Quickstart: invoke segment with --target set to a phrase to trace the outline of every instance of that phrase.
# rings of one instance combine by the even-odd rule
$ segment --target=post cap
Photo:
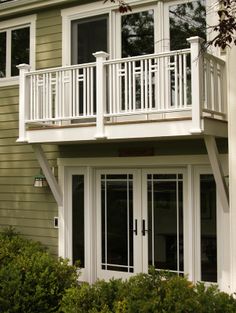
[[[201,45],[205,40],[202,38],[198,36],[192,36],[194,37],[187,38],[187,40],[190,44],[194,43],[197,43]]]
[[[28,64],[22,63],[24,64],[20,64],[16,66],[19,70],[20,70],[24,69],[29,71],[31,67],[29,64]]]
[[[93,56],[96,58],[101,57],[106,58],[110,55],[109,54],[103,51],[99,51],[94,53],[93,52]]]

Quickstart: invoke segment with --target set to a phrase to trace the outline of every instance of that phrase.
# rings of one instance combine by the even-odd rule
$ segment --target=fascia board
[[[21,13],[32,10],[53,6],[69,3],[74,3],[72,2],[79,4],[81,0],[14,0],[9,2],[1,3],[0,6],[0,17],[6,17],[10,16],[14,14]]]

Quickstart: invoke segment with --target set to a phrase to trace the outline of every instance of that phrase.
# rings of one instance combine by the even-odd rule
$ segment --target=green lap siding
[[[39,69],[61,66],[62,64],[62,20],[60,8],[56,10],[51,10],[42,12],[37,15],[36,30],[36,68]]]
[[[18,86],[0,87],[0,230],[10,225],[26,237],[35,240],[40,241],[49,248],[52,253],[57,254],[58,248],[58,230],[54,228],[54,217],[58,215],[57,205],[49,188],[33,188],[34,178],[40,171],[39,165],[31,146],[27,144],[21,144],[16,142],[18,135],[18,115],[19,91]],[[62,21],[60,8],[56,9],[48,9],[37,13],[36,28],[36,69],[40,69],[61,66],[62,60]],[[56,167],[56,160],[59,155],[57,146],[44,145],[43,148],[51,165]]]
[[[48,247],[53,254],[57,254],[58,246],[58,230],[53,227],[54,217],[58,215],[57,206],[49,188],[33,188],[34,176],[38,174],[40,170],[31,145],[17,143],[18,131],[18,86],[12,87],[1,87],[0,90],[0,228],[1,230],[11,225],[19,232],[26,237],[41,242]],[[56,166],[56,159],[58,156],[58,150],[57,146],[47,146],[43,147],[52,166]]]

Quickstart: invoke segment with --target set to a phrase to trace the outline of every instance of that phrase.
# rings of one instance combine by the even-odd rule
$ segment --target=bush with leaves
[[[185,278],[172,275],[151,270],[149,274],[139,274],[132,277],[126,281],[112,279],[108,282],[102,281],[98,281],[92,285],[85,283],[69,289],[66,292],[61,303],[61,311],[65,313],[197,313],[236,313],[236,300],[231,296],[218,290],[216,286],[206,287],[202,282],[195,285],[190,282]]]
[[[0,312],[9,313],[36,313],[58,312],[60,302],[66,289],[77,284],[77,272],[75,267],[69,266],[67,261],[60,259],[58,260],[44,250],[41,244],[27,240],[10,231],[0,235]]]

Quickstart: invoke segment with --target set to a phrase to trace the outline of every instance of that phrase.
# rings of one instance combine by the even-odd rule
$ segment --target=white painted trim
[[[19,85],[19,76],[15,76],[17,77],[1,78],[0,79],[0,87],[10,86]]]
[[[213,173],[215,179],[219,194],[219,197],[222,205],[224,209],[224,211],[228,212],[229,210],[229,199],[228,188],[225,179],[223,171],[219,157],[218,149],[216,144],[215,137],[211,136],[204,136],[205,143],[207,150]]]
[[[199,201],[199,178],[199,173],[211,173],[209,161],[206,155],[199,155],[195,156],[168,156],[117,158],[80,158],[58,159],[60,184],[65,193],[64,208],[59,208],[60,223],[59,234],[59,254],[65,257],[69,255],[68,247],[71,243],[69,236],[70,227],[66,223],[64,218],[68,212],[68,199],[65,198],[69,195],[68,182],[68,173],[84,172],[87,176],[87,191],[90,191],[86,194],[87,202],[87,228],[88,246],[90,247],[86,254],[89,261],[88,267],[89,269],[85,277],[90,282],[96,281],[97,275],[94,265],[97,261],[97,254],[96,256],[97,244],[94,240],[97,229],[96,222],[98,218],[96,210],[98,198],[95,195],[95,173],[111,171],[122,172],[126,172],[135,169],[136,176],[140,169],[144,171],[172,172],[180,169],[185,172],[183,189],[186,197],[183,199],[185,204],[184,212],[185,216],[184,227],[184,237],[185,247],[184,260],[185,264],[184,267],[185,273],[189,273],[189,278],[195,282],[199,280],[200,276],[199,261],[197,266],[196,260],[200,260],[200,224]],[[218,261],[219,285],[222,290],[229,291],[229,263],[228,234],[225,228],[229,230],[229,213],[224,212],[221,207],[219,201],[217,201],[217,211]],[[227,155],[221,155],[221,162],[227,171]],[[142,265],[145,271],[145,263],[142,259]],[[190,198],[188,196],[192,193]]]
[[[108,32],[109,36],[108,42],[109,48],[108,52],[111,58],[120,56],[121,50],[121,38],[120,34],[121,22],[121,15],[118,9],[118,5],[109,1],[105,3],[99,2],[86,4],[64,9],[61,11],[62,19],[62,65],[64,66],[71,65],[71,22],[74,20],[80,19],[88,17],[97,16],[106,14],[109,15],[109,23],[108,21],[109,28]],[[132,7],[132,13],[128,12],[124,14],[129,14],[142,11],[147,9],[154,9],[154,18],[158,17],[157,16],[157,9],[158,1],[150,0],[146,0],[144,5],[143,0],[129,0],[129,3]],[[157,36],[158,32],[157,23],[154,23],[155,29],[155,46],[157,46]],[[155,53],[160,50],[155,48]]]
[[[35,59],[36,45],[35,41],[36,33],[36,18],[37,18],[36,14],[32,15],[31,15],[8,20],[0,22],[0,32],[6,32],[7,36],[6,41],[6,77],[2,78],[0,78],[0,87],[5,86],[17,85],[19,82],[19,76],[13,77],[11,75],[11,32],[16,29],[24,28],[25,27],[29,27],[30,31],[30,51],[29,62],[32,70],[36,69],[35,68]]]
[[[219,193],[217,188],[217,197],[216,201],[217,209],[217,259],[217,282],[221,290],[228,292],[230,291],[229,281],[230,279],[229,275],[230,271],[230,261],[229,238],[229,212],[224,211],[219,200]],[[194,194],[193,193],[194,198],[195,230],[194,232],[195,236],[194,244],[195,272],[194,274],[195,276],[194,282],[200,281],[201,277],[201,242],[200,235],[201,237],[200,229],[201,231],[200,220],[200,174],[213,174],[211,169],[209,165],[207,166],[195,166],[193,170],[194,180],[193,186]]]
[[[13,28],[15,29],[19,27],[27,26],[27,25],[32,23],[36,21],[36,19],[37,15],[35,14],[31,15],[25,16],[24,17],[20,17],[3,21],[0,22],[0,31],[3,31],[8,28]]]
[[[133,169],[114,169],[108,168],[110,169],[97,169],[96,172],[95,187],[94,194],[96,194],[96,211],[97,215],[96,218],[97,240],[97,259],[95,263],[97,266],[97,276],[99,279],[103,279],[107,280],[113,278],[122,278],[126,279],[142,271],[142,262],[140,245],[141,243],[141,225],[139,225],[139,231],[137,236],[134,236],[134,244],[133,248],[134,254],[133,258],[134,266],[133,264],[134,269],[133,273],[122,272],[118,271],[104,270],[101,269],[102,251],[101,246],[102,241],[101,234],[101,174],[129,174],[133,175],[133,198],[134,202],[133,207],[133,221],[136,217],[140,222],[141,210],[141,203],[138,203],[137,199],[134,195],[140,195],[137,182],[138,178],[139,170]]]
[[[230,242],[229,238],[230,220],[229,212],[225,212],[220,202],[218,188],[217,191],[217,197],[216,201],[217,209],[217,282],[221,290],[226,292],[230,292]],[[194,196],[195,231],[194,258],[197,261],[195,265],[195,277],[194,282],[199,281],[201,277],[201,265],[200,260],[201,256],[200,227],[200,174],[213,174],[210,166],[195,166],[193,170],[194,179],[193,188],[194,192],[193,196]]]
[[[64,172],[64,181],[62,181],[63,177],[60,177],[60,182],[62,183],[62,187],[64,191],[64,206],[65,210],[61,212],[60,218],[61,222],[61,226],[65,226],[63,228],[59,228],[59,249],[60,253],[64,258],[68,258],[71,261],[73,257],[72,244],[73,240],[72,235],[72,175],[84,175],[84,239],[84,253],[85,267],[78,272],[80,272],[79,279],[83,281],[87,281],[92,282],[92,281],[89,269],[90,269],[92,265],[91,254],[91,246],[92,242],[91,237],[91,221],[90,216],[91,218],[91,206],[90,202],[91,196],[88,187],[90,183],[88,169],[79,167],[75,168],[71,167],[64,171],[59,171],[63,174]]]
[[[32,145],[32,147],[36,155],[36,157],[40,165],[50,187],[54,197],[59,207],[62,205],[63,201],[63,195],[58,184],[54,175],[52,171],[49,163],[43,150],[41,146],[41,145],[36,144],[38,145]]]
[[[16,0],[11,2],[1,3],[0,6],[0,17],[4,17],[11,16],[14,14],[25,14],[25,12],[30,11],[37,9],[45,8],[46,7],[50,7],[62,4],[68,4],[68,2],[72,2],[73,0],[23,0]]]
[[[156,21],[159,21],[158,10],[159,2],[151,3],[146,2],[144,3],[143,1],[142,5],[132,7],[132,11],[121,14],[120,13],[116,13],[116,17],[115,21],[116,25],[116,32],[113,33],[112,40],[115,41],[116,48],[114,52],[113,50],[112,56],[114,56],[114,58],[121,58],[122,43],[121,42],[122,38],[121,37],[121,22],[122,16],[133,14],[145,11],[153,10],[154,16],[153,14],[154,20],[154,49],[153,53],[157,53],[161,51],[157,49],[158,45],[158,34],[159,34],[158,27],[158,22]]]
[[[188,263],[189,263],[188,259],[189,255],[189,246],[188,239],[191,235],[188,229],[189,222],[188,218],[189,214],[189,208],[187,200],[187,195],[189,194],[189,190],[187,189],[188,185],[188,178],[187,174],[186,163],[183,167],[175,166],[171,168],[161,167],[157,167],[152,169],[145,167],[142,171],[142,189],[140,192],[142,191],[142,207],[143,211],[141,216],[148,221],[148,217],[147,198],[146,196],[147,192],[147,180],[146,178],[148,174],[183,174],[183,179],[181,179],[183,183],[183,239],[184,251],[183,270],[186,276],[190,273]],[[142,237],[143,241],[142,245],[144,246],[143,258],[143,271],[148,273],[148,236]],[[146,223],[146,228],[149,228],[147,221]],[[177,181],[177,178],[170,181]]]
[[[187,187],[186,185],[187,194],[185,193],[186,196],[188,195],[187,199],[185,200],[188,204],[187,205],[188,209],[185,211],[187,223],[183,224],[186,226],[185,232],[186,236],[185,240],[186,244],[186,248],[185,251],[186,255],[184,256],[186,261],[185,264],[185,269],[188,274],[188,278],[192,281],[196,281],[195,274],[195,248],[194,250],[196,234],[195,215],[195,209],[194,196],[191,191],[194,190],[193,183],[194,180],[193,165],[188,164],[190,165],[187,165]]]
[[[124,167],[144,167],[142,166],[149,167],[157,167],[161,166],[170,167],[186,166],[186,164],[199,165],[209,165],[209,160],[207,155],[174,155],[172,156],[161,156],[139,157],[118,157],[110,158],[112,157],[98,158],[58,158],[58,165],[63,167],[72,166],[82,166],[105,167],[103,168],[110,167],[117,168]],[[228,156],[225,154],[220,156],[221,161],[226,164]]]

